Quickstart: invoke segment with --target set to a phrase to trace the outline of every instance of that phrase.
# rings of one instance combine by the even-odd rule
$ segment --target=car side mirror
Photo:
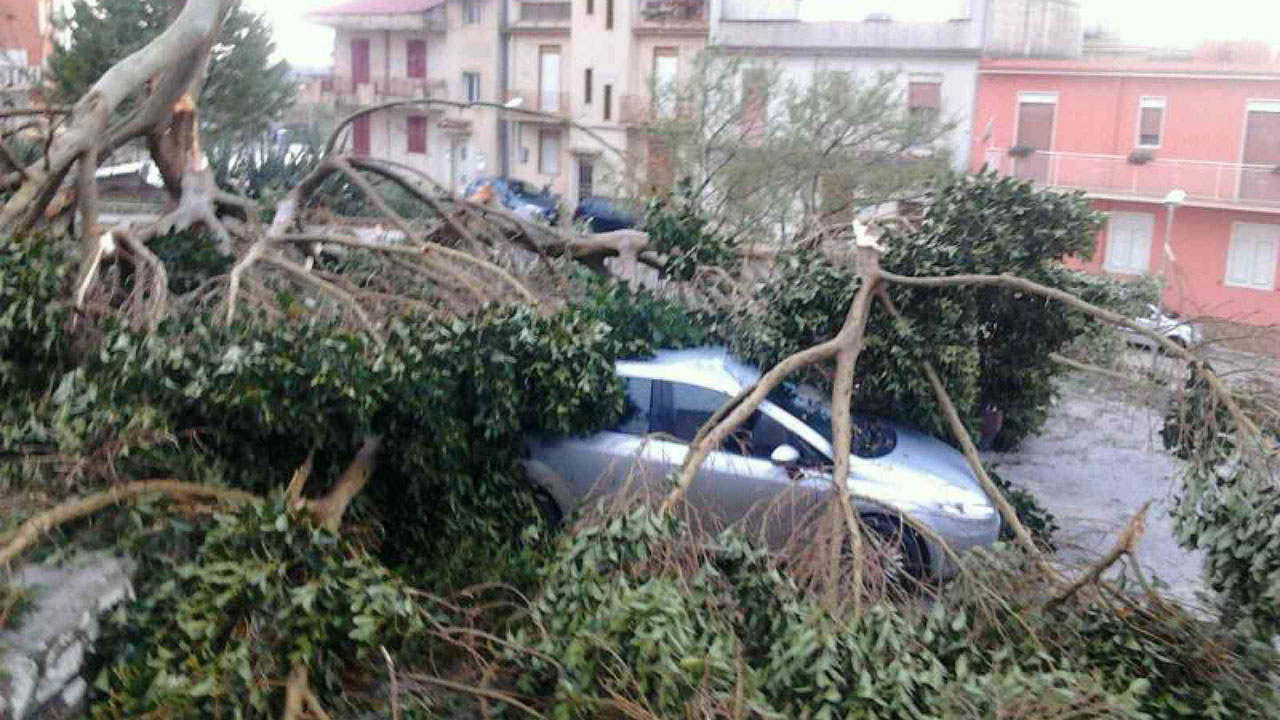
[[[783,444],[776,447],[770,456],[771,463],[780,466],[788,467],[796,465],[800,460],[800,452],[793,446],[787,444]]]

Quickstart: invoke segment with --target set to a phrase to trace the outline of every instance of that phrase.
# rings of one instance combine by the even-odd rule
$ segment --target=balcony
[[[335,76],[333,81],[335,93],[340,104],[360,106],[393,101],[435,98],[442,99],[447,98],[447,82],[441,79],[395,78],[377,79],[354,86],[351,76]]]
[[[1026,157],[1012,157],[1007,149],[988,148],[985,155],[987,165],[1004,175],[1012,175],[1051,187],[1084,191],[1092,196],[1109,199],[1161,201],[1172,188],[1186,191],[1188,204],[1214,207],[1271,209],[1280,210],[1280,169],[1274,166],[1156,158],[1141,164],[1132,163],[1127,156],[1060,152],[1036,152]]]
[[[638,34],[680,34],[705,35],[709,29],[707,4],[706,0],[633,0],[635,7],[633,31]]]
[[[306,16],[309,21],[334,28],[358,32],[383,31],[406,31],[447,32],[447,25],[443,6],[438,6],[423,12],[407,12],[393,11],[381,12],[376,9],[366,12],[320,10],[307,13]]]
[[[628,94],[621,97],[619,120],[622,124],[640,126],[668,120],[686,120],[691,117],[690,106],[687,102],[682,102],[673,96],[657,102],[649,94]]]
[[[563,92],[539,92],[535,90],[521,89],[509,89],[506,94],[503,102],[510,102],[518,99],[522,102],[518,108],[568,116],[569,106],[568,94]],[[533,116],[528,116],[522,119],[536,120]]]
[[[572,7],[571,2],[550,2],[530,0],[526,0],[518,3],[511,28],[515,30],[569,30],[571,21]]]
[[[43,78],[42,68],[38,66],[12,65],[0,65],[0,90],[30,90],[40,86]]]

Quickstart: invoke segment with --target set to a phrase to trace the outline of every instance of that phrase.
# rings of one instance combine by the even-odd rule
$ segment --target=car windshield
[[[834,442],[831,407],[819,392],[811,388],[784,382],[774,389],[768,397],[771,402],[803,422],[818,433],[830,443]],[[868,459],[881,457],[891,452],[897,445],[897,433],[879,420],[853,416],[853,455]]]

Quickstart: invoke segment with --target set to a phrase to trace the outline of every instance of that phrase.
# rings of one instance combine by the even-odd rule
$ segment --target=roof
[[[709,387],[714,387],[730,394],[734,394],[759,380],[762,374],[756,369],[737,360],[723,347],[704,347],[694,349],[671,351],[659,351],[651,359],[619,361],[619,369],[630,375],[660,379],[699,381]]]
[[[318,8],[308,12],[309,15],[377,15],[416,14],[425,12],[443,4],[446,0],[349,0],[332,6]]]
[[[1280,80],[1280,64],[1250,64],[1193,60],[1165,60],[1157,61],[1108,58],[1059,60],[1002,58],[981,60],[979,67],[980,72],[995,74],[1007,73],[1014,74],[1135,76],[1182,76],[1249,77]]]

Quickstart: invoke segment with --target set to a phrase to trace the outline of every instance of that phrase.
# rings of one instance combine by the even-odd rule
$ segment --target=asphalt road
[[[1162,397],[1119,384],[1075,373],[1062,384],[1063,391],[1041,435],[1028,439],[1017,452],[986,454],[1005,478],[1034,492],[1055,516],[1060,527],[1058,561],[1065,565],[1082,568],[1112,548],[1120,531],[1148,500],[1153,501],[1137,557],[1146,574],[1168,584],[1170,594],[1190,604],[1204,588],[1200,578],[1201,557],[1180,548],[1173,536],[1173,521],[1168,514],[1181,462],[1163,451],[1160,436]]]

